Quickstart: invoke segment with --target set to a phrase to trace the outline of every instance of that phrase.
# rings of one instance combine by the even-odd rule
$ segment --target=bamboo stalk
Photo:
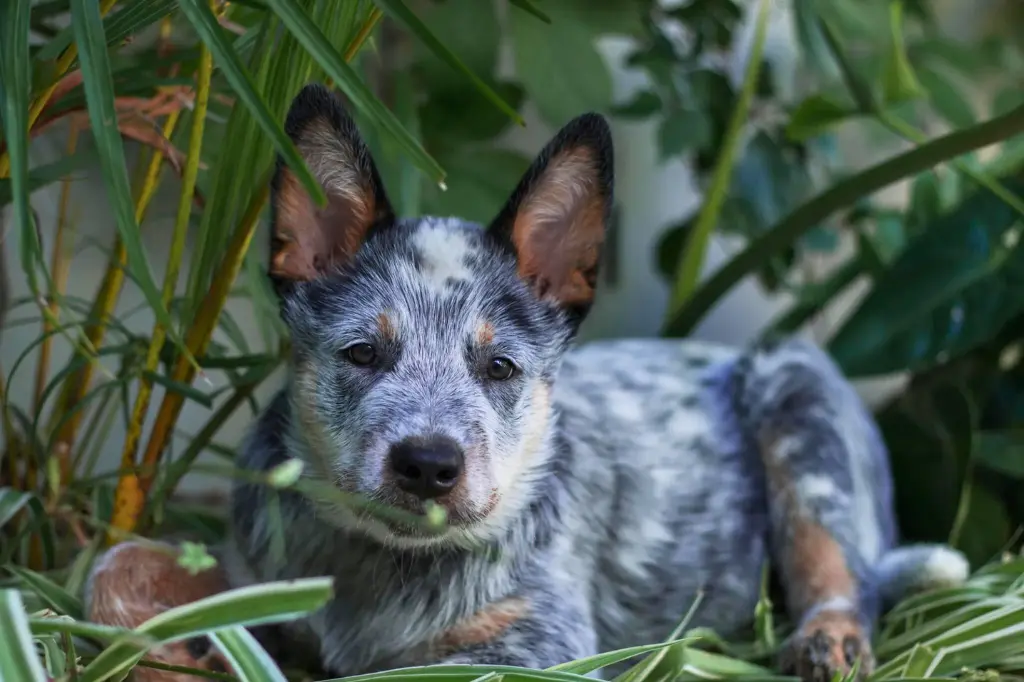
[[[188,154],[182,180],[182,184],[172,242],[163,284],[162,297],[165,306],[169,306],[175,292],[184,253],[200,160],[205,122],[209,99],[212,68],[212,55],[203,44],[200,54],[200,63],[197,75],[196,97],[190,133]],[[133,529],[145,504],[134,468],[135,459],[152,392],[152,380],[147,378],[147,373],[156,372],[167,332],[158,319],[154,326],[146,356],[145,365],[122,453],[122,474],[116,489],[112,524],[113,529]],[[113,543],[114,537],[108,534],[107,541]]]

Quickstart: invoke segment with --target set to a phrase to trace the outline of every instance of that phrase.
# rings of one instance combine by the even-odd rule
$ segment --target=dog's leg
[[[785,645],[781,661],[785,670],[809,681],[827,681],[835,671],[848,672],[857,660],[864,675],[874,666],[869,637],[879,608],[873,569],[882,555],[893,545],[894,535],[890,474],[885,449],[870,414],[853,389],[822,350],[798,341],[755,348],[742,359],[735,374],[736,411],[764,464],[769,501],[771,558],[786,594],[787,610],[798,628]]]

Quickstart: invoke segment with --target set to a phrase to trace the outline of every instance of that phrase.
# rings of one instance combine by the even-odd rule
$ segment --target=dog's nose
[[[464,461],[462,450],[456,442],[448,438],[438,436],[424,439],[412,438],[403,440],[392,446],[389,454],[391,466],[398,486],[403,490],[416,495],[424,500],[439,497],[451,491],[457,483],[462,473]]]

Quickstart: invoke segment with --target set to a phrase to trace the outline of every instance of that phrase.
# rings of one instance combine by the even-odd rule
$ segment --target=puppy
[[[594,298],[606,226],[613,199],[613,147],[607,123],[598,115],[586,114],[568,123],[542,151],[487,228],[455,218],[395,216],[373,161],[341,102],[324,87],[310,84],[294,99],[285,128],[329,199],[323,208],[314,204],[291,168],[279,162],[272,189],[272,254],[269,269],[292,340],[291,377],[251,430],[239,453],[239,465],[258,475],[296,457],[304,461],[306,481],[338,494],[314,497],[242,482],[232,490],[232,533],[223,557],[228,582],[234,586],[310,576],[333,576],[336,594],[323,609],[274,633],[281,649],[338,676],[420,664],[489,664],[543,668],[604,651],[664,640],[701,594],[692,623],[730,636],[750,626],[766,561],[777,575],[795,631],[784,645],[779,665],[806,680],[825,680],[858,664],[862,674],[872,671],[871,630],[884,604],[914,589],[963,581],[968,570],[963,556],[943,546],[897,546],[887,454],[871,415],[825,353],[806,343],[790,341],[740,350],[679,340],[616,340],[571,347]],[[367,499],[406,516],[382,514],[342,499]],[[433,507],[447,519],[439,532],[420,522]]]

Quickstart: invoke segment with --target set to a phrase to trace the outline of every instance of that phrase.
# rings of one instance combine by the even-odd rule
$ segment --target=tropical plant
[[[243,627],[313,611],[329,595],[329,582],[315,580],[235,591],[166,613],[130,632],[84,622],[80,593],[88,568],[105,543],[182,528],[207,544],[222,538],[223,518],[177,494],[187,473],[237,474],[217,433],[237,410],[258,410],[257,390],[280,366],[288,346],[263,276],[259,240],[272,156],[282,154],[316,196],[320,195],[279,123],[293,94],[308,80],[326,80],[347,96],[401,214],[429,212],[485,219],[494,213],[529,161],[504,141],[528,105],[550,126],[590,108],[633,119],[656,118],[663,157],[684,157],[705,182],[706,198],[699,213],[666,230],[657,260],[674,289],[664,333],[683,336],[740,280],[753,273],[768,290],[793,294],[796,302],[767,333],[787,333],[804,326],[858,279],[870,278],[873,288],[829,344],[838,362],[853,375],[909,371],[909,387],[879,415],[894,456],[900,517],[911,539],[950,539],[980,566],[967,586],[912,597],[889,613],[876,647],[882,661],[876,679],[943,678],[992,669],[1009,676],[1024,673],[1018,636],[1024,623],[1024,560],[1000,551],[1017,548],[1015,529],[1024,519],[1024,460],[1017,431],[1023,385],[1019,365],[1024,298],[1015,294],[1022,153],[1021,53],[1008,39],[961,47],[938,32],[928,3],[795,2],[801,88],[793,88],[763,51],[772,2],[694,0],[667,9],[649,0],[420,0],[133,0],[0,1],[0,205],[8,206],[30,295],[11,301],[3,326],[38,325],[40,333],[0,378],[35,369],[31,395],[2,394],[3,453],[0,488],[0,680],[123,678],[153,646],[200,633],[209,634],[247,681],[284,678]],[[431,668],[368,676],[377,679],[477,680],[494,677],[568,682],[618,660],[641,658],[621,682],[711,677],[773,679],[769,658],[787,629],[763,595],[752,643],[727,642],[683,623],[669,641],[546,670]],[[118,229],[113,244],[88,244],[106,251],[109,264],[95,293],[71,285],[79,241],[68,198],[75,172],[98,164]],[[628,36],[638,44],[628,62],[650,74],[651,87],[627,102],[613,103],[610,75],[593,41],[607,35]],[[177,190],[177,210],[166,262],[154,264],[142,243],[155,196],[166,185]],[[866,128],[881,148],[909,147],[858,171],[833,152],[836,131]],[[981,122],[957,82],[990,70],[1004,75],[997,99]],[[745,246],[703,283],[699,277],[712,233],[736,236]],[[821,280],[802,277],[805,262],[852,239],[856,251]],[[58,222],[44,230],[31,206],[32,193],[54,183],[60,186]],[[128,282],[142,292],[153,326],[141,334],[119,302]],[[96,463],[116,419],[125,424],[119,469],[103,472]],[[54,162],[30,164],[32,139],[64,135],[67,152]],[[225,305],[236,298],[249,302],[261,327],[259,339],[248,338]],[[872,195],[901,179],[912,182],[911,202],[898,208],[878,206]],[[206,422],[184,433],[179,415],[188,400],[210,409]],[[264,482],[277,487],[295,485],[298,472],[285,468]],[[184,555],[199,571],[211,561],[199,544]],[[502,45],[512,48],[515,76],[507,76],[499,58]],[[982,163],[972,152],[1001,142],[999,155]],[[54,363],[58,342],[73,349],[66,364]],[[213,467],[197,461],[206,452],[222,458]],[[130,173],[127,151],[140,152]]]

